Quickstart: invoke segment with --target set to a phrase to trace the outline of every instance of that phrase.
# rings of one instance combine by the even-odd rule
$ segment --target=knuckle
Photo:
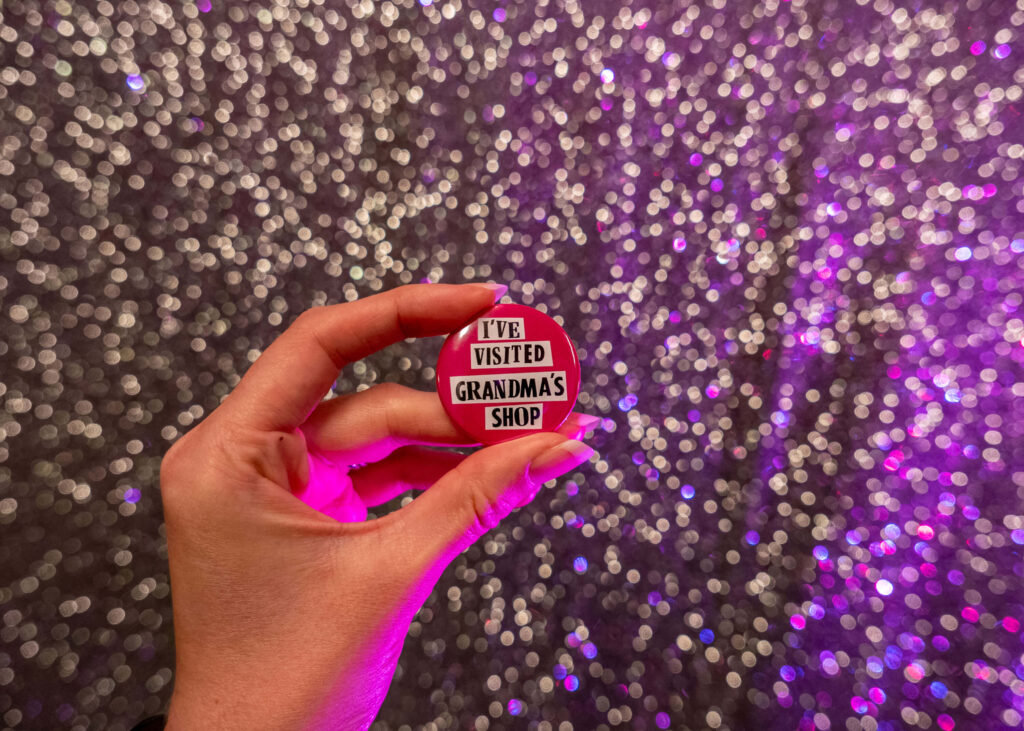
[[[410,389],[397,383],[385,382],[373,387],[376,391],[375,396],[379,399],[380,411],[385,421],[389,433],[395,433],[398,426],[397,422],[400,417],[403,403],[408,397]]]
[[[313,327],[320,319],[321,314],[319,310],[323,309],[319,307],[310,307],[299,314],[293,322],[293,325],[297,325],[301,327]]]
[[[472,527],[473,527],[472,533],[474,538],[484,535],[498,524],[499,520],[491,503],[486,496],[482,494],[480,490],[474,489],[470,491],[470,505],[473,515]]]
[[[415,338],[417,335],[415,324],[415,318],[410,318],[408,313],[405,309],[406,298],[404,293],[395,290],[391,290],[378,296],[383,297],[383,300],[390,311],[389,317],[396,325],[403,339]]]
[[[161,461],[160,470],[161,482],[172,482],[180,473],[189,460],[190,445],[192,432],[188,432],[176,441],[167,451]]]
[[[170,447],[161,460],[159,471],[159,487],[165,510],[168,515],[177,513],[181,507],[188,504],[188,495],[194,493],[193,485],[197,477],[197,465],[201,460],[198,450],[205,439],[198,431],[198,427],[183,435]],[[184,503],[178,501],[178,495],[186,499]]]
[[[384,382],[375,386],[379,395],[389,406],[391,402],[397,401],[407,394],[410,389],[394,382]]]
[[[299,336],[310,346],[321,351],[330,358],[338,370],[344,367],[345,363],[340,357],[337,351],[322,334],[329,317],[327,313],[328,307],[319,306],[310,308],[304,311],[296,318],[291,327],[298,331]],[[336,305],[330,307],[339,307],[343,305]]]
[[[496,527],[511,510],[513,506],[506,504],[506,500],[500,496],[496,499],[490,497],[480,484],[470,483],[468,491],[468,505],[472,512],[472,531],[474,540]]]
[[[180,483],[195,483],[200,477],[202,469],[217,461],[218,455],[232,455],[235,446],[240,441],[237,435],[239,431],[226,420],[219,420],[212,417],[181,436],[165,453],[160,466],[160,478],[162,486],[173,488]]]

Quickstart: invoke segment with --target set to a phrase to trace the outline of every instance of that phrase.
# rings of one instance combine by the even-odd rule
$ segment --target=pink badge
[[[484,444],[498,443],[532,433],[555,430],[566,420],[576,402],[580,385],[580,366],[574,345],[563,329],[550,317],[532,308],[516,304],[498,304],[447,338],[441,350],[437,366],[437,389],[444,406],[451,419],[465,431]]]

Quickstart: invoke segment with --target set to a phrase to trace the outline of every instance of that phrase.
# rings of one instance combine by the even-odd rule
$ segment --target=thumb
[[[424,573],[439,573],[456,556],[497,524],[515,508],[527,504],[546,482],[567,472],[587,460],[595,452],[588,445],[555,433],[543,433],[529,436],[481,449],[469,456],[411,503],[394,514],[401,519],[403,534],[418,556],[415,562]]]

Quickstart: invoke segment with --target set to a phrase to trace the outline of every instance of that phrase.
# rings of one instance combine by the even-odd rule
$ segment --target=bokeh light
[[[1024,544],[1024,142],[1020,3],[799,0],[477,2],[468,0],[111,3],[6,3],[0,29],[5,57],[0,73],[0,567],[0,714],[10,728],[123,728],[164,707],[174,686],[171,599],[159,494],[159,460],[171,444],[215,409],[259,355],[301,311],[416,282],[496,281],[509,285],[509,298],[557,316],[577,343],[584,374],[579,410],[600,416],[594,461],[544,489],[455,561],[414,621],[377,728],[718,729],[990,729],[1019,727],[1023,710],[1021,548]],[[334,390],[342,394],[388,381],[430,390],[439,341],[404,342],[345,368]]]

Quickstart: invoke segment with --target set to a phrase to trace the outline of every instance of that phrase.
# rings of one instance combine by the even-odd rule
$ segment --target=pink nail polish
[[[586,430],[592,429],[601,423],[602,419],[597,416],[586,414],[576,414],[575,417],[580,427]]]
[[[572,412],[580,388],[580,367],[575,347],[567,334],[552,318],[532,308],[516,304],[498,304],[458,331],[450,335],[442,347],[437,366],[437,389],[447,413],[462,429],[484,444],[494,444],[530,434],[558,429]]]
[[[490,282],[486,283],[480,283],[478,286],[484,287],[491,290],[493,294],[493,298],[494,302],[498,302],[501,298],[508,291],[508,287],[509,286],[497,283]]]
[[[594,454],[594,450],[582,442],[575,440],[568,440],[540,454],[531,464],[528,473],[529,479],[535,484],[539,484],[555,478],[565,473],[584,462]]]

